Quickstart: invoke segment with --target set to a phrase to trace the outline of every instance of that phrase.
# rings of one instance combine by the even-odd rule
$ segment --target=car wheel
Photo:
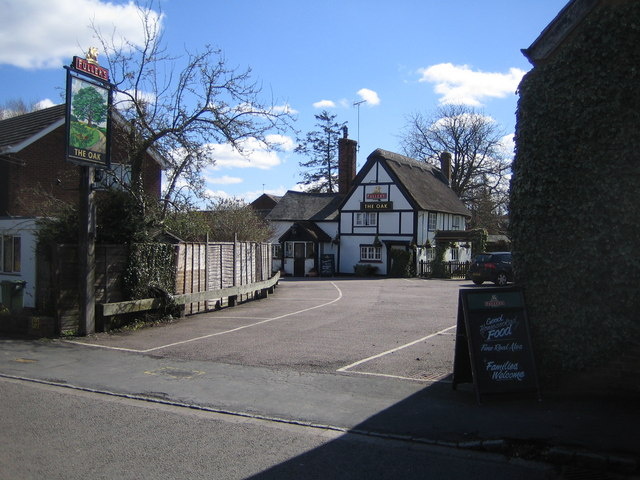
[[[499,272],[497,276],[495,281],[496,285],[501,286],[506,286],[508,282],[507,274],[503,272]]]
[[[475,279],[474,278],[473,283],[477,285],[482,285],[483,281],[484,280]]]

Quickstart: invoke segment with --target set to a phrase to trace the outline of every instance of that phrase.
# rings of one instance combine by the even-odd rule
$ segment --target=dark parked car
[[[496,285],[503,286],[509,282],[513,281],[512,256],[511,252],[493,252],[489,253],[483,253],[476,256],[470,266],[469,271],[470,277],[475,284],[479,285],[486,281],[494,282]]]

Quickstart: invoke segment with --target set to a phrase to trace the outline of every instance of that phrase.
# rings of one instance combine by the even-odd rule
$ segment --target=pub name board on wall
[[[361,202],[360,207],[361,210],[369,211],[370,210],[380,211],[381,210],[393,210],[393,202],[389,201],[384,202]]]
[[[387,200],[388,198],[388,192],[383,192],[381,186],[375,186],[374,190],[368,193],[366,193],[365,198],[366,201],[360,203],[360,209],[365,211],[369,210],[373,210],[377,211],[382,210],[393,210],[393,202]]]

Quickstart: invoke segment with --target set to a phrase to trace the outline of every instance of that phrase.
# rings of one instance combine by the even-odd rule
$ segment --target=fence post
[[[204,254],[205,258],[205,291],[209,291],[209,235],[207,231],[206,237],[205,250]],[[209,301],[204,301],[205,310],[209,310]]]

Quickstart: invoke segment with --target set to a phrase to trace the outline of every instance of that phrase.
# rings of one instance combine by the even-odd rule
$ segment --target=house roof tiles
[[[0,120],[0,154],[17,152],[25,145],[39,138],[53,129],[63,125],[65,118],[65,105],[62,104],[3,120]]]
[[[287,191],[266,218],[272,221],[297,221],[301,220],[320,221],[331,221],[337,219],[338,211],[338,207],[342,199],[342,195],[334,193],[314,193],[291,191]]]

